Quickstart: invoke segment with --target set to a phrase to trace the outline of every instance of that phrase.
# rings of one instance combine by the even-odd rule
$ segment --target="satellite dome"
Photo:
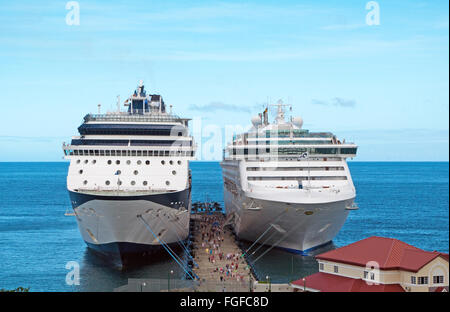
[[[303,124],[303,119],[300,117],[295,117],[292,119],[292,123],[299,128],[301,128]]]
[[[256,115],[252,117],[251,120],[252,123],[254,127],[256,127],[262,124],[261,117],[262,116]]]

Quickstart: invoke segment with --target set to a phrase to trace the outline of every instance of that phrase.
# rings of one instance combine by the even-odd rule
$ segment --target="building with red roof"
[[[316,256],[319,263],[319,272],[303,279],[292,282],[291,286],[296,290],[335,292],[391,292],[414,291],[448,291],[449,279],[449,255],[435,251],[431,252],[420,249],[396,239],[373,236],[354,243]]]

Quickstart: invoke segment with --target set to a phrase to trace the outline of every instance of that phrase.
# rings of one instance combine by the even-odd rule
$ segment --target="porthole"
[[[134,175],[138,175],[138,171],[136,170],[132,173],[134,173]]]
[[[83,170],[79,170],[79,174],[82,174],[83,172]]]
[[[176,171],[174,169],[172,172],[173,175],[176,175]]]
[[[162,159],[161,164],[164,165],[165,163],[164,159],[163,161]]]
[[[84,180],[83,184],[86,185],[87,185],[88,181],[86,180]]]
[[[122,181],[118,180],[117,183],[118,185],[122,185]]]
[[[149,183],[147,181],[143,181],[143,185],[145,186]]]
[[[128,164],[126,165],[128,165],[132,164],[131,163],[130,159],[129,161],[128,159],[126,163]]]
[[[141,163],[141,160],[138,160],[137,163],[137,165],[141,165],[142,161]]]
[[[105,182],[106,185],[110,185],[110,181],[108,180],[106,181]]]
[[[131,181],[131,185],[135,186],[133,185],[135,185],[135,181]]]
[[[170,165],[173,165],[173,161],[171,159],[169,162]]]
[[[92,159],[92,164],[95,164],[96,162],[95,158],[93,161]]]
[[[78,165],[80,162],[79,158],[76,162]]]
[[[178,165],[181,165],[182,161],[181,163],[181,160],[179,160],[177,161]]]
[[[115,174],[116,175],[120,175],[121,174],[121,170],[117,170]]]
[[[120,164],[120,160],[116,160],[116,164],[119,165]]]
[[[150,161],[148,159],[145,163],[147,164],[145,165],[149,165],[150,163]]]
[[[86,165],[88,162],[87,158],[84,162]]]
[[[108,165],[111,165],[112,163],[111,159],[110,161],[109,159],[107,162]]]
[[[169,181],[166,181],[166,184],[167,186],[171,184],[170,183]]]

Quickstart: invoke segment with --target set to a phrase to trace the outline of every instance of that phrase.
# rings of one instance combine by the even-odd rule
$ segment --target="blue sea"
[[[81,238],[74,218],[63,214],[71,208],[66,188],[67,162],[53,163],[0,163],[0,288],[9,289],[20,287],[29,287],[31,291],[110,291],[127,283],[128,278],[166,278],[171,269],[177,277],[182,277],[182,271],[170,257],[163,257],[156,262],[125,270],[119,270],[88,250]],[[425,250],[436,250],[448,253],[449,249],[449,162],[351,162],[349,164],[357,193],[357,202],[360,209],[351,212],[343,228],[328,249],[343,246],[373,235],[396,238]],[[318,266],[313,256],[294,255],[274,248],[254,264],[258,276],[269,276],[273,282],[285,282],[317,272]],[[193,178],[193,201],[213,200],[223,203],[221,170],[218,162],[193,162],[191,166]],[[66,263],[73,260],[80,264],[80,285],[66,286]],[[266,247],[262,247],[255,256],[264,252]]]

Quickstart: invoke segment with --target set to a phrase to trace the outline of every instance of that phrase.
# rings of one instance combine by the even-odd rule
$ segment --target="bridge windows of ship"
[[[65,150],[65,154],[68,156],[129,156],[133,156],[146,157],[151,156],[155,157],[166,156],[179,156],[194,157],[195,153],[191,150],[156,150],[152,151],[142,150],[96,150],[80,150],[76,149],[74,150]],[[87,164],[88,160],[83,161]]]
[[[340,166],[330,166],[328,167],[247,167],[246,170],[249,171],[345,171],[344,167]]]
[[[275,181],[279,181],[298,180],[298,181],[311,179],[309,180],[333,180],[337,181],[342,180],[347,180],[347,176],[316,176],[288,177],[284,177],[286,176],[280,177],[274,176],[256,177],[258,176],[254,177],[250,176],[252,177],[247,177],[248,182],[249,181],[270,181],[274,180]]]

